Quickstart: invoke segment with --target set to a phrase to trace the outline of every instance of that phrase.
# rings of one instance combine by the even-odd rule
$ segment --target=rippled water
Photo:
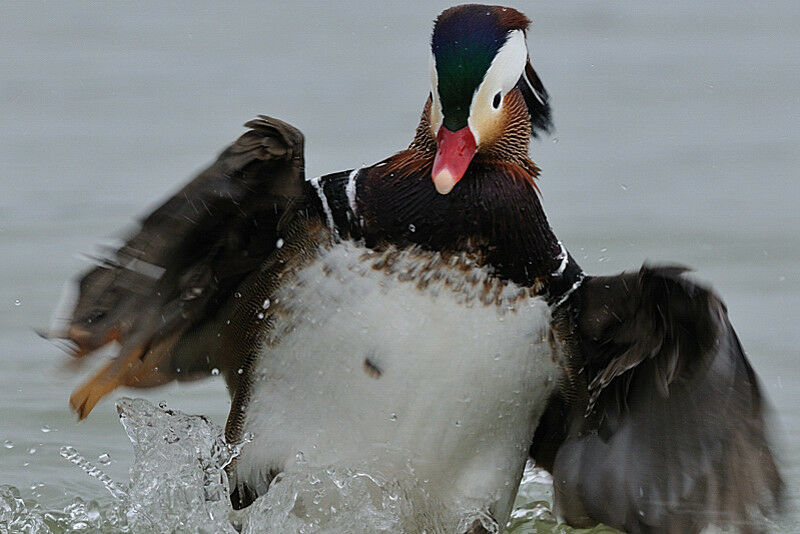
[[[0,1],[0,399],[0,483],[19,489],[0,489],[0,527],[7,517],[28,517],[57,531],[85,521],[88,530],[131,524],[127,510],[95,479],[60,454],[69,445],[129,494],[129,469],[137,460],[110,398],[80,425],[67,408],[67,397],[90,369],[75,370],[56,348],[34,336],[32,328],[47,325],[65,281],[88,265],[75,252],[91,252],[96,244],[119,236],[132,220],[177,187],[241,132],[241,124],[258,113],[270,113],[296,124],[307,135],[308,173],[314,175],[375,161],[408,143],[427,92],[427,43],[430,21],[447,2],[276,3],[255,0],[238,4],[138,2],[132,5]],[[557,234],[590,273],[608,273],[638,266],[646,259],[679,261],[692,266],[724,296],[733,322],[774,406],[779,448],[790,490],[789,517],[775,532],[799,532],[798,501],[800,490],[800,231],[800,5],[796,2],[642,1],[636,2],[511,2],[535,19],[529,39],[534,63],[553,99],[556,135],[535,145],[532,156],[542,168],[543,203]],[[224,423],[229,400],[220,379],[133,394]],[[519,512],[532,518],[515,520],[517,532],[569,530],[546,521],[547,508],[535,504]],[[519,503],[547,499],[546,485],[531,483],[523,489]]]

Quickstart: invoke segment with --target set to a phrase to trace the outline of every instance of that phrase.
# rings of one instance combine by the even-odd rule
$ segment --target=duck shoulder
[[[554,324],[570,350],[568,369],[562,386],[550,401],[536,433],[530,454],[553,475],[557,510],[573,525],[589,525],[599,521],[630,532],[698,532],[708,525],[737,525],[747,531],[760,531],[763,517],[780,508],[783,485],[766,432],[767,408],[760,385],[729,320],[725,305],[712,291],[686,278],[682,266],[643,266],[640,271],[612,276],[587,277],[577,291],[554,315]]]

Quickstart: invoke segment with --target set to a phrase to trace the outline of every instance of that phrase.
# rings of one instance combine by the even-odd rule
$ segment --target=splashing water
[[[248,516],[244,524],[243,533],[254,534],[262,532],[335,533],[341,532],[366,533],[373,532],[377,533],[402,531],[404,518],[411,517],[409,500],[398,485],[385,483],[365,473],[351,470],[319,469],[280,474],[273,482],[267,495],[261,497],[250,507]],[[427,531],[434,532],[438,530],[429,527]],[[431,518],[431,522],[435,524],[437,518]]]
[[[104,510],[94,501],[86,502],[78,498],[62,510],[56,511],[45,511],[39,504],[27,502],[20,497],[19,490],[10,486],[0,486],[0,532],[41,534],[50,533],[83,532],[129,532],[124,515],[119,515],[120,510],[115,506]]]
[[[230,505],[227,479],[223,469],[239,453],[239,445],[230,445],[225,442],[222,430],[204,416],[194,416],[155,406],[141,399],[122,399],[116,403],[121,422],[134,446],[134,463],[130,471],[131,479],[128,494],[129,501],[128,514],[133,531],[235,532],[230,522]]]
[[[0,486],[0,532],[61,533],[76,532],[160,532],[235,533],[224,468],[239,452],[241,445],[232,445],[225,442],[222,429],[203,416],[194,416],[156,406],[144,400],[121,399],[117,404],[120,420],[134,447],[134,462],[130,470],[131,482],[124,488],[70,446],[61,447],[60,454],[87,474],[101,482],[115,500],[109,505],[100,506],[97,502],[78,499],[60,511],[46,511],[37,503],[25,502],[17,489],[9,486]]]
[[[267,494],[258,499],[247,511],[242,530],[243,534],[298,532],[302,533],[337,534],[343,532],[354,534],[393,533],[403,532],[416,533],[463,533],[476,522],[481,523],[489,534],[499,531],[491,518],[465,505],[456,510],[445,509],[425,489],[423,484],[412,484],[382,480],[379,476],[356,469],[322,468],[314,469],[301,467],[298,471],[281,473],[272,483]]]
[[[127,493],[123,490],[108,476],[78,453],[72,446],[63,446],[60,450],[61,456],[77,466],[87,474],[92,477],[98,479],[116,499],[121,501],[127,499]]]
[[[246,443],[227,444],[222,429],[205,417],[185,414],[162,405],[156,406],[144,400],[123,398],[116,404],[120,420],[135,449],[128,485],[117,483],[70,445],[61,447],[61,455],[104,486],[114,500],[109,503],[87,502],[79,498],[61,510],[47,510],[40,503],[22,498],[16,488],[0,485],[0,532],[57,533],[88,532],[107,532],[266,533],[340,533],[424,532],[435,533],[463,532],[477,520],[491,533],[498,529],[490,520],[465,505],[459,510],[446,510],[427,494],[423,484],[410,485],[380,479],[377,475],[354,469],[315,469],[300,463],[293,471],[281,473],[271,484],[269,492],[243,511],[234,511],[230,505],[228,480],[224,470]],[[604,527],[588,531],[577,531],[555,521],[547,503],[551,493],[549,475],[530,466],[526,470],[515,510],[506,532],[519,533],[615,532]]]

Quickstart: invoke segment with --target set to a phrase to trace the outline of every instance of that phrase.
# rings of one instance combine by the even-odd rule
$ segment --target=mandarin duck
[[[472,524],[470,532],[503,528],[508,519],[527,459],[553,474],[555,511],[572,526],[587,526],[600,522],[631,532],[697,532],[710,524],[758,530],[757,516],[778,507],[783,484],[769,443],[762,391],[718,296],[687,278],[681,266],[650,266],[614,276],[587,276],[553,233],[543,210],[535,182],[540,170],[529,157],[529,141],[552,126],[548,95],[530,61],[525,39],[530,20],[516,9],[468,4],[446,10],[436,19],[430,45],[431,90],[409,147],[373,165],[305,180],[302,133],[282,121],[262,116],[207,169],[146,218],[125,244],[79,280],[79,295],[68,325],[49,335],[70,340],[78,357],[116,340],[119,354],[70,397],[71,405],[84,419],[100,399],[119,386],[147,387],[222,373],[232,400],[225,436],[233,443],[252,437],[228,468],[234,508],[243,508],[265,493],[278,475],[302,463],[313,466],[359,466],[391,478],[424,481],[427,495],[446,506],[471,506],[492,519]]]

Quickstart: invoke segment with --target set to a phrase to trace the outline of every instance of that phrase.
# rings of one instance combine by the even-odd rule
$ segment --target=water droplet
[[[413,233],[416,231],[416,228],[414,224],[409,224],[408,227],[409,231]]]
[[[243,370],[244,369],[240,368],[237,370],[237,374],[241,375],[242,373],[243,375]]]
[[[51,428],[46,425],[43,425],[40,429],[41,432],[44,433],[49,433],[53,430]]]
[[[237,291],[237,292],[234,293],[234,297],[236,298],[240,298],[241,297],[241,293]]]
[[[556,144],[559,142],[559,138],[558,137],[554,137],[552,140],[553,143]]]
[[[305,463],[305,457],[303,452],[302,451],[298,451],[296,454],[296,462],[299,463]]]
[[[160,401],[158,405],[162,410],[167,409],[167,402],[162,400],[163,401]]]
[[[121,500],[127,497],[126,493],[118,487],[111,478],[89,462],[73,447],[68,445],[64,445],[58,450],[61,456],[75,465],[88,475],[99,480],[116,499]]]
[[[630,187],[625,184],[620,183],[619,186],[621,190],[626,191],[629,189],[629,188]]]
[[[211,370],[211,374],[214,376],[219,375],[219,371],[220,372],[218,368],[214,368]]]
[[[3,447],[7,449],[11,449],[15,447],[14,443],[10,440],[7,439],[3,441]]]
[[[396,413],[392,413],[390,416],[390,420],[395,421],[397,421],[398,417]]]
[[[257,315],[257,319],[260,319],[258,320],[264,319],[265,316],[263,312],[259,312]]]
[[[455,421],[455,426],[459,427],[461,426],[461,422],[458,420]]]
[[[21,304],[21,300],[19,299],[15,299],[14,301],[14,305],[16,306],[20,306]]]
[[[112,459],[108,453],[104,453],[98,456],[98,462],[103,465],[109,465],[112,463]]]
[[[263,301],[262,306],[262,308],[266,310],[267,309],[269,308],[271,303],[269,298],[267,298]]]
[[[284,240],[281,238],[279,238],[276,242],[276,248],[278,248],[278,249],[282,248],[284,244]]]
[[[30,455],[36,454],[37,450],[36,447],[32,447],[28,449],[28,454],[32,454]]]

